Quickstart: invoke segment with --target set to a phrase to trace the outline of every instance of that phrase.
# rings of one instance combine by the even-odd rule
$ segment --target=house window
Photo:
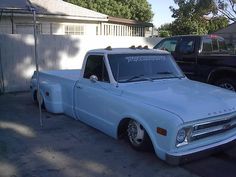
[[[84,26],[82,25],[66,25],[65,28],[65,34],[70,35],[84,35]]]
[[[16,24],[16,32],[14,33],[19,34],[34,34],[34,25],[30,24]],[[42,32],[42,28],[41,24],[36,24],[36,32],[37,34],[41,34]]]
[[[104,24],[103,29],[103,35],[108,36],[138,36],[143,37],[145,33],[144,32],[144,27],[136,26],[116,25],[118,24]]]

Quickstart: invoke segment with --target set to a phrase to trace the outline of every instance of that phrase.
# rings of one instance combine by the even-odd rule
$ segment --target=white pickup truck
[[[194,159],[223,148],[234,143],[236,139],[236,93],[221,88],[190,80],[184,75],[168,52],[143,48],[136,48],[116,49],[109,48],[103,49],[92,50],[87,53],[81,70],[68,70],[46,71],[39,72],[39,94],[37,94],[37,84],[36,73],[32,76],[31,85],[31,91],[34,100],[37,100],[37,95],[41,95],[42,100],[40,104],[45,107],[47,111],[54,113],[62,113],[84,122],[115,138],[119,138],[126,137],[133,148],[137,150],[146,150],[152,147],[159,158],[171,164],[178,164],[189,160]]]

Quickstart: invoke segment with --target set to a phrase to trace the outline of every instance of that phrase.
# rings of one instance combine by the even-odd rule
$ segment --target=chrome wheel
[[[129,140],[132,145],[134,146],[138,146],[142,144],[144,142],[145,138],[145,131],[142,125],[136,121],[134,120],[130,120],[130,121],[128,125],[127,131]]]

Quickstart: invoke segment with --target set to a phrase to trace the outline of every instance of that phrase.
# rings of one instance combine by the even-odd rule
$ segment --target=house
[[[153,27],[152,23],[146,23],[138,22],[134,20],[130,20],[121,18],[110,17],[107,15],[100,13],[78,6],[72,4],[61,0],[24,0],[28,3],[35,7],[37,15],[37,34],[60,35],[85,35],[94,36],[98,35],[109,36],[137,36],[144,37],[147,30]],[[33,34],[33,22],[32,15],[27,13],[6,13],[2,10],[0,13],[0,33],[5,34]],[[10,0],[14,3],[19,3],[19,0]],[[0,4],[5,2],[7,0],[1,0]]]
[[[227,44],[234,45],[236,48],[236,22],[233,23],[229,25],[225,28],[219,30],[213,33],[216,34],[223,37],[226,40]]]

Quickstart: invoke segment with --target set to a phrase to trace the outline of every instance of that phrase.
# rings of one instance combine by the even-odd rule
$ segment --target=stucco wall
[[[72,69],[81,68],[84,55],[88,50],[98,48],[104,48],[108,46],[117,47],[129,47],[132,45],[147,45],[151,48],[161,39],[157,38],[129,37],[115,37],[93,36],[82,36],[80,37],[76,36],[54,35],[40,35],[38,38],[38,54],[40,70],[61,69]],[[7,34],[9,35],[0,35],[0,82],[0,86],[2,91],[4,86],[4,91],[7,92],[20,91],[29,90],[29,81],[35,69],[34,50],[34,39],[32,35]]]

